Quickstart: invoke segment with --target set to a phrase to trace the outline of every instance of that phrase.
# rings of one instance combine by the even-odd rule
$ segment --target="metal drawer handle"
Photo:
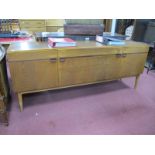
[[[128,55],[124,53],[123,55],[122,53],[122,57],[126,57]]]
[[[60,58],[60,62],[65,62],[65,58]]]
[[[122,57],[122,54],[118,53],[119,54],[116,54],[117,59],[118,58]]]
[[[120,54],[119,53],[117,54],[116,55],[117,58],[123,57],[123,58],[127,56],[127,54],[126,53]]]
[[[57,61],[57,58],[50,58],[50,62],[54,63],[55,62]]]

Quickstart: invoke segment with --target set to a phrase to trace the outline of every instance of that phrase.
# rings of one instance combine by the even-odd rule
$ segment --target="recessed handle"
[[[65,58],[60,58],[60,62],[65,62]]]
[[[50,62],[54,63],[55,62],[57,61],[57,58],[50,58]]]
[[[117,58],[121,58],[122,56],[122,54],[118,53],[116,55]]]
[[[123,52],[122,57],[126,57],[127,55],[128,54],[124,53]]]

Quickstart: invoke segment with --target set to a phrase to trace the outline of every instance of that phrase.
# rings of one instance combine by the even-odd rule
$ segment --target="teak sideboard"
[[[25,42],[21,43],[11,44],[7,52],[7,59],[9,66],[10,70],[13,89],[18,95],[19,106],[21,111],[23,110],[23,104],[22,95],[28,93],[43,91],[53,89],[57,89],[76,86],[90,84],[119,79],[126,77],[135,76],[136,78],[134,87],[136,88],[138,79],[144,68],[144,64],[146,60],[149,48],[147,44],[137,42],[127,41],[125,45],[121,46],[105,46],[101,44],[94,41],[77,41],[77,47],[53,48],[49,47],[47,43],[41,43],[33,41],[34,42]]]

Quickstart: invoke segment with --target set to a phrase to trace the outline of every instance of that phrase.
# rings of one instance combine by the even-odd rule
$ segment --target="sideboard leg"
[[[137,87],[138,82],[140,75],[137,75],[135,81],[134,89],[138,88]]]
[[[16,94],[18,95],[18,99],[20,111],[22,112],[23,110],[23,101],[22,94],[20,93]]]

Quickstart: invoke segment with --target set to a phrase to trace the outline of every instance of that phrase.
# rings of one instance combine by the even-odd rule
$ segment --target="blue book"
[[[106,45],[125,45],[125,41],[119,38],[118,40],[118,36],[109,36],[111,35],[107,36],[97,35],[96,37],[96,41]]]

